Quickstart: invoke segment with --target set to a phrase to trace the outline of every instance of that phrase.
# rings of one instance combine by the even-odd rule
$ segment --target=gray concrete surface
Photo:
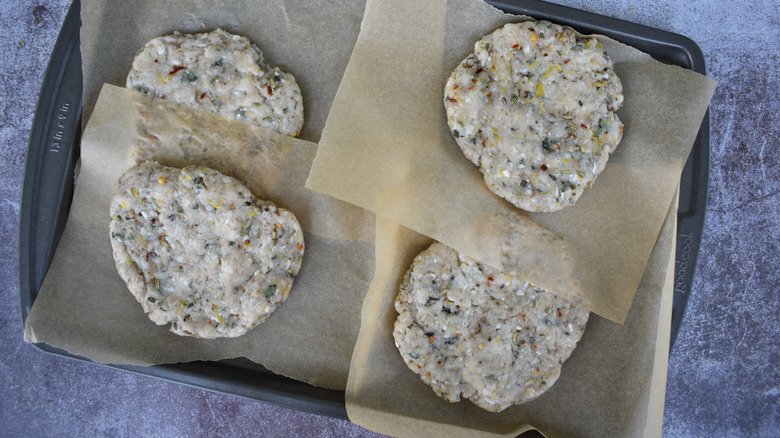
[[[558,3],[686,35],[696,41],[704,51],[709,76],[720,82],[711,106],[712,135],[709,196],[702,246],[687,312],[669,366],[663,434],[670,437],[705,436],[780,436],[780,306],[776,292],[780,283],[780,155],[778,151],[780,129],[780,0],[667,0],[652,2],[633,0],[557,0]],[[39,90],[48,59],[68,7],[70,0],[0,1],[0,93],[3,97],[0,130],[0,329],[0,436],[320,436],[372,436],[376,435],[350,423],[209,392],[45,354],[23,342],[19,301],[17,229],[27,142]]]

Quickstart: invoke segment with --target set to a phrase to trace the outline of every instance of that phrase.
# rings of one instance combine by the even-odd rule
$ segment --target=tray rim
[[[78,55],[78,84],[81,80],[80,31],[80,0],[74,0],[66,17],[52,53],[41,90],[29,140],[20,211],[19,234],[19,256],[20,302],[23,326],[40,288],[33,265],[40,265],[41,257],[31,245],[40,243],[40,238],[34,239],[32,235],[41,225],[51,232],[44,244],[49,246],[41,281],[53,255],[69,211],[73,185],[72,176],[76,169],[81,128],[82,88],[78,88],[77,117],[69,119],[65,132],[73,132],[73,140],[64,163],[65,177],[55,181],[61,184],[56,218],[41,221],[37,212],[41,188],[40,176],[48,164],[41,156],[51,144],[51,129],[57,118],[57,100],[63,92],[61,85],[71,72],[67,69]],[[146,367],[127,365],[99,365],[212,391],[306,412],[347,420],[344,391],[321,388],[271,373],[243,367],[240,359],[212,362],[199,361]],[[685,36],[622,20],[538,0],[486,0],[490,4],[508,13],[549,20],[568,25],[584,33],[599,33],[643,50],[645,46],[661,47],[678,52],[676,59],[660,59],[706,75],[703,52],[696,43]],[[675,283],[670,350],[673,346],[687,303],[687,290],[691,287],[703,229],[709,172],[709,112],[707,112],[681,178],[691,178],[691,192],[678,212],[678,226]],[[96,362],[44,343],[32,343],[43,352],[90,363]],[[63,165],[60,160],[53,165]]]

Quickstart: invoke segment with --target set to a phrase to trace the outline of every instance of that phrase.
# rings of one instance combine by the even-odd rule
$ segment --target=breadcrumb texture
[[[440,397],[450,402],[466,398],[485,410],[499,412],[510,406],[531,401],[545,392],[558,380],[563,362],[571,355],[584,331],[590,313],[565,300],[459,254],[441,243],[435,243],[415,258],[401,285],[395,303],[398,314],[393,333],[396,346],[406,364]]]
[[[284,72],[278,68],[265,65],[262,51],[246,37],[231,34],[221,29],[212,32],[195,34],[183,34],[177,33],[152,39],[137,53],[126,81],[126,86],[146,94],[223,114],[229,117],[261,126],[286,135],[297,136],[303,125],[303,101],[300,89],[293,75]]]
[[[171,168],[148,161],[128,171],[120,178],[110,206],[111,216],[110,231],[113,254],[118,272],[149,318],[159,325],[171,324],[171,331],[177,334],[202,338],[235,337],[242,335],[261,322],[286,300],[301,265],[304,252],[303,232],[294,215],[270,202],[255,199],[248,188],[238,181],[206,167]]]
[[[572,29],[544,21],[527,21],[501,27],[477,42],[473,53],[461,62],[451,75],[445,87],[444,102],[451,131],[466,157],[479,167],[488,188],[521,209],[533,212],[552,212],[574,204],[585,188],[591,186],[622,138],[623,126],[615,112],[623,102],[622,85],[605,50],[595,37],[578,37]]]

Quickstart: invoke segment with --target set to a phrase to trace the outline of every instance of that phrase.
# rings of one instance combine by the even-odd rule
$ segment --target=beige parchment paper
[[[530,403],[509,408],[500,413],[490,413],[466,401],[451,404],[441,399],[406,366],[395,347],[392,335],[393,323],[397,315],[393,306],[400,282],[414,256],[430,244],[433,240],[382,217],[377,217],[376,255],[377,267],[374,279],[364,301],[360,334],[355,348],[346,395],[347,411],[350,419],[357,424],[378,432],[399,437],[430,437],[515,436],[529,429],[537,429],[548,437],[653,437],[661,435],[668,356],[673,286],[677,196],[668,209],[661,232],[638,288],[634,303],[622,325],[592,314],[582,339],[570,358],[564,363],[561,377],[546,393]]]
[[[176,104],[142,98],[134,91],[106,84],[82,140],[81,168],[70,216],[53,261],[25,325],[27,341],[44,342],[101,363],[141,365],[245,357],[283,375],[325,387],[344,389],[352,351],[358,333],[360,306],[374,271],[373,244],[364,237],[374,234],[374,220],[365,210],[303,188],[318,145],[208,113],[184,108]],[[110,220],[108,206],[118,177],[139,159],[155,159],[167,165],[181,166],[189,164],[211,165],[245,182],[256,195],[293,211],[303,226],[306,248],[303,265],[294,282],[290,297],[266,321],[240,338],[209,340],[179,337],[150,321],[126,288],[114,266],[108,228]],[[145,136],[137,150],[140,122]]]
[[[322,386],[343,389],[346,383],[350,357],[359,326],[359,306],[373,274],[373,215],[302,188],[311,164],[320,134],[356,39],[364,12],[365,0],[347,0],[316,2],[291,2],[283,0],[183,1],[137,0],[128,1],[84,0],[82,4],[81,52],[84,83],[84,120],[90,120],[83,137],[81,168],[69,220],[48,275],[26,323],[26,340],[34,342],[45,342],[102,363],[150,364],[227,358],[244,356],[281,374]],[[262,49],[266,62],[294,74],[304,96],[305,122],[299,140],[275,137],[273,153],[263,149],[264,137],[242,152],[248,160],[214,160],[216,148],[205,154],[189,147],[180,151],[157,149],[155,158],[172,165],[184,165],[183,153],[188,151],[193,162],[201,164],[208,162],[249,183],[255,194],[294,211],[304,227],[306,244],[304,263],[289,299],[262,325],[243,338],[211,341],[180,338],[153,324],[141,313],[114,271],[107,231],[108,198],[118,176],[133,163],[130,150],[135,143],[137,121],[127,115],[136,109],[120,90],[108,88],[101,105],[97,102],[104,82],[123,87],[135,53],[151,38],[174,32],[204,32],[219,27],[248,37]],[[157,146],[179,135],[163,127],[182,120],[160,120],[146,127],[157,137]],[[206,144],[217,139],[206,128],[197,133]]]
[[[478,169],[465,158],[449,132],[442,100],[446,79],[479,38],[506,23],[523,19],[506,14],[478,0],[385,1],[368,0],[362,28],[324,130],[307,186],[317,191],[354,203],[504,271],[522,273],[539,260],[519,260],[502,257],[501,245],[522,212],[487,190]],[[655,62],[650,56],[607,38],[600,37],[624,85],[625,105],[617,112],[625,126],[623,140],[594,185],[586,190],[576,205],[554,213],[528,215],[535,221],[563,237],[571,254],[573,280],[582,285],[582,295],[574,288],[555,288],[560,273],[550,270],[529,280],[567,299],[584,299],[596,313],[619,323],[625,319],[679,182],[680,174],[714,90],[715,82],[691,71]],[[553,255],[541,265],[554,266],[558,261]]]

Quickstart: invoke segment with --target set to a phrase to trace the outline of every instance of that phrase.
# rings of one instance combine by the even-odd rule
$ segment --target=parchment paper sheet
[[[502,239],[511,233],[512,218],[523,213],[487,190],[478,169],[464,157],[449,131],[443,106],[443,88],[449,74],[473,49],[475,41],[506,22],[520,21],[518,17],[507,15],[478,0],[385,1],[368,0],[363,26],[326,125],[307,187],[362,206],[504,271],[524,272],[523,266],[507,264],[501,253]],[[586,190],[576,205],[555,213],[531,214],[532,219],[562,236],[572,253],[574,279],[582,283],[585,299],[596,313],[621,323],[626,316],[679,181],[680,174],[714,89],[714,81],[687,70],[662,64],[636,50],[605,38],[601,39],[624,85],[625,103],[618,113],[625,125],[624,138],[593,187]],[[556,280],[548,276],[530,279],[542,288]],[[576,298],[569,289],[547,289],[569,299]]]
[[[129,118],[103,112],[130,104],[113,98],[97,114],[102,117],[85,131],[80,177],[68,225],[46,281],[26,324],[26,339],[46,342],[100,362],[146,364],[246,356],[281,374],[326,387],[345,388],[349,361],[358,326],[358,309],[373,272],[373,243],[374,224],[359,223],[369,217],[356,218],[346,239],[358,238],[362,243],[333,238],[335,221],[309,220],[325,213],[318,209],[300,215],[307,235],[304,265],[288,301],[248,337],[232,340],[208,341],[178,338],[161,327],[151,326],[116,275],[107,238],[96,243],[92,240],[107,236],[108,195],[118,177],[131,162],[126,155],[134,141],[118,139],[112,131],[128,132],[135,127]],[[240,0],[224,2],[201,0],[166,1],[154,0],[83,0],[81,38],[82,66],[84,82],[84,121],[90,120],[103,83],[123,86],[135,53],[151,38],[176,31],[201,32],[219,27],[248,37],[261,48],[266,62],[294,74],[304,96],[305,120],[300,139],[317,142],[361,26],[366,0],[339,0],[316,2],[276,0]],[[299,190],[284,194],[276,202],[284,207],[317,209],[324,203],[308,204],[302,196],[305,173],[290,175],[279,187],[261,189],[274,197],[294,182]],[[317,146],[306,142],[291,142],[299,147],[298,164],[310,161]],[[328,279],[313,278],[311,272],[329,272]],[[308,296],[311,288],[330,294],[317,297]],[[174,153],[162,160],[174,165],[177,159]],[[113,142],[115,149],[101,150],[104,142]],[[346,283],[336,281],[338,277],[352,279]],[[274,319],[287,321],[288,325],[274,323]],[[259,183],[266,175],[254,175]]]
[[[84,89],[84,122],[89,119],[103,83],[124,86],[134,56],[147,41],[155,37],[176,31],[193,33],[213,30],[218,27],[247,37],[261,48],[266,62],[294,75],[301,89],[304,100],[305,122],[299,138],[315,142],[319,141],[320,135],[359,31],[365,6],[365,0],[324,0],[315,2],[295,0],[237,0],[223,1],[201,0],[177,0],[173,2],[162,0],[82,0],[81,42]]]
[[[138,139],[137,92],[106,85],[82,140],[81,169],[69,219],[54,259],[26,323],[26,340],[33,342],[43,342],[102,363],[146,365],[197,360],[214,360],[244,356],[278,373],[321,386],[344,389],[352,351],[358,333],[361,302],[373,275],[373,243],[338,236],[353,236],[359,227],[365,236],[374,230],[374,221],[364,210],[302,188],[318,145],[303,140],[295,139],[208,113],[196,114],[173,103],[151,104],[142,111],[154,122],[146,125],[147,134],[168,147],[147,153],[167,164],[211,164],[216,158],[219,167],[246,182],[255,194],[292,210],[303,225],[306,248],[302,269],[296,277],[289,298],[267,320],[241,338],[206,340],[176,336],[148,319],[115,270],[109,235],[109,202],[117,180],[132,164],[131,151]],[[273,164],[274,172],[263,172],[268,161]]]
[[[355,348],[346,395],[348,416],[353,422],[375,431],[393,436],[454,438],[475,436],[478,432],[513,437],[531,427],[536,428],[548,437],[611,437],[660,436],[663,412],[668,355],[673,283],[677,203],[673,202],[667,210],[666,219],[629,313],[623,326],[592,314],[582,339],[570,358],[564,363],[561,376],[552,388],[533,402],[509,408],[501,413],[489,413],[467,401],[451,404],[441,399],[406,366],[394,345],[392,328],[396,315],[393,303],[403,276],[414,256],[431,243],[431,239],[381,217],[377,219],[376,274],[364,302],[361,331]]]

